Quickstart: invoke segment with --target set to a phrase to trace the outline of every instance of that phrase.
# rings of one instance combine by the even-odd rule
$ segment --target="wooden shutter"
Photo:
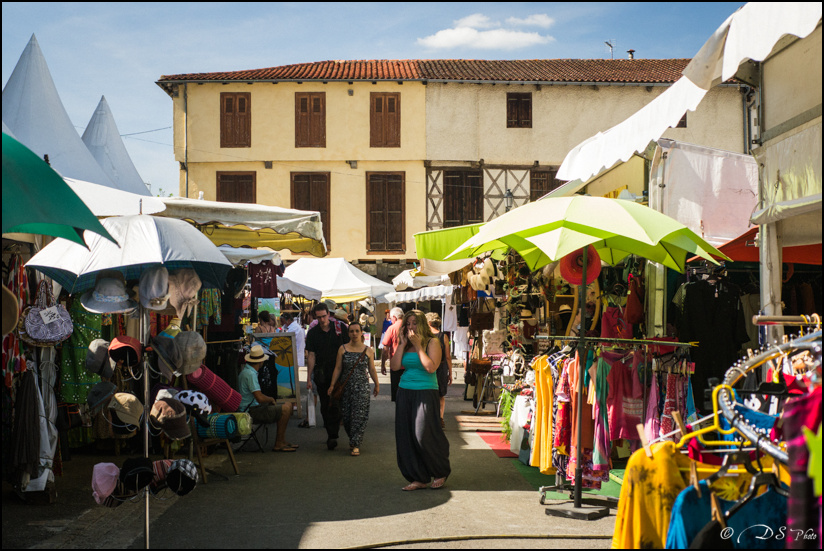
[[[534,201],[564,184],[566,182],[556,179],[557,170],[532,170],[530,174],[530,201]]]
[[[483,195],[482,176],[480,172],[470,171],[444,171],[443,175],[444,181],[444,227],[452,227],[467,224],[483,222]]]
[[[326,147],[325,122],[325,93],[295,93],[296,102],[295,109],[295,147]]]
[[[532,93],[507,93],[507,128],[532,128],[532,111],[531,107],[532,101]]]
[[[330,234],[330,173],[292,173],[291,191],[292,199],[291,204],[292,208],[302,210],[319,211],[327,247],[331,247]]]
[[[217,201],[241,203],[256,203],[256,172],[216,172],[217,176],[216,197]]]
[[[248,91],[244,93],[220,93],[221,108],[220,135],[220,147],[251,147],[251,95]]]
[[[370,96],[371,107],[370,112],[370,147],[400,147],[401,113],[400,93],[373,93]]]
[[[405,252],[405,186],[403,173],[367,173],[367,247],[370,252]]]

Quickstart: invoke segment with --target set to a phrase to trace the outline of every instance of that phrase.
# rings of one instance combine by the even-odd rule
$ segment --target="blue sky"
[[[143,180],[149,182],[154,195],[161,189],[177,194],[179,170],[172,153],[172,101],[154,82],[163,74],[241,70],[334,59],[487,59],[610,58],[606,40],[614,44],[614,58],[627,57],[627,49],[634,48],[636,58],[691,58],[722,22],[744,3],[738,2],[696,3],[315,3],[2,3],[2,80],[4,87],[31,35],[35,33],[64,106],[81,135],[102,95],[106,96],[125,144]]]

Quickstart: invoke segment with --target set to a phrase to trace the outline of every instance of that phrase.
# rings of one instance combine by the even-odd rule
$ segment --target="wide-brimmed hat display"
[[[167,269],[162,266],[149,268],[140,275],[139,288],[139,298],[141,305],[150,310],[164,310],[167,306],[170,295],[169,286],[169,275]]]
[[[201,392],[192,390],[183,390],[174,397],[185,406],[196,408],[202,413],[207,415],[212,413],[212,406],[205,394]]]
[[[197,296],[202,284],[201,280],[195,270],[186,268],[188,269],[181,269],[169,274],[168,279],[170,299],[169,300],[170,304],[175,310],[181,319],[194,307],[198,300]]]
[[[87,403],[89,406],[92,413],[96,413],[100,409],[107,406],[108,402],[115,393],[117,388],[116,385],[110,382],[101,382],[94,385],[87,395]]]
[[[154,477],[154,471],[152,467],[152,461],[147,458],[139,457],[141,458],[130,458],[125,461],[120,471],[120,480],[127,491],[131,492],[135,492],[149,485],[152,481]]]
[[[158,366],[162,374],[166,377],[170,379],[174,378],[177,371],[182,364],[182,358],[180,350],[175,344],[175,340],[168,337],[157,336],[152,339],[152,348],[158,357]]]
[[[249,353],[245,356],[245,361],[249,363],[255,363],[265,361],[267,357],[261,345],[253,345]]]
[[[538,320],[534,317],[532,311],[528,309],[522,309],[520,315],[520,320],[527,323],[531,326],[537,325]]]
[[[89,345],[87,351],[85,365],[85,369],[90,372],[99,375],[104,378],[109,379],[113,377],[114,371],[112,363],[109,357],[109,349],[110,343],[103,339],[94,339]]]
[[[137,303],[129,298],[124,282],[120,279],[104,277],[98,280],[94,289],[83,294],[80,300],[83,307],[87,310],[94,313],[129,313],[137,307]]]
[[[19,305],[17,297],[4,285],[2,287],[2,326],[3,336],[11,332],[17,326],[19,314]]]
[[[175,337],[174,342],[175,347],[179,349],[181,360],[178,371],[177,369],[175,374],[182,375],[187,375],[199,368],[206,356],[207,351],[207,347],[203,338],[199,333],[192,331],[182,331]]]
[[[338,309],[337,309],[332,313],[333,317],[345,323],[348,323],[348,314],[344,309],[340,308]]]
[[[123,335],[115,338],[108,347],[108,352],[109,356],[114,362],[118,362],[122,361],[124,366],[129,367],[138,365],[142,357],[142,346],[140,341],[136,338]]]
[[[179,459],[174,461],[168,470],[166,477],[167,486],[176,494],[182,496],[187,494],[194,489],[199,479],[197,469],[194,463],[187,459]]]
[[[563,278],[568,282],[574,285],[581,285],[583,278],[583,249],[580,249],[563,257],[560,262],[560,271]],[[587,286],[597,279],[601,269],[601,260],[594,246],[590,245],[588,249],[587,276]]]
[[[116,393],[109,404],[109,408],[117,417],[121,422],[128,425],[139,426],[144,409],[137,397],[129,393]]]
[[[94,498],[97,503],[102,505],[105,500],[115,491],[120,474],[120,470],[114,463],[98,463],[93,467],[93,471],[91,483]]]
[[[155,426],[159,428],[170,438],[174,440],[188,438],[191,434],[189,426],[186,421],[186,408],[180,401],[170,398],[162,398],[157,400],[152,407],[150,418]]]

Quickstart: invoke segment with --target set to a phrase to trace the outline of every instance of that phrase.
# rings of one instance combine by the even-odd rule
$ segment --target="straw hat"
[[[527,309],[522,309],[520,314],[520,318],[523,322],[527,323],[531,326],[537,325],[537,319],[533,315],[531,310]]]
[[[333,312],[333,316],[340,321],[345,322],[343,323],[348,323],[348,314],[344,309],[340,308],[338,309],[337,309]]]
[[[101,278],[97,283],[94,289],[89,291],[82,295],[80,301],[83,307],[88,311],[94,313],[125,313],[130,312],[137,307],[137,303],[129,298],[124,282],[118,279],[112,278]]]
[[[255,363],[265,361],[266,355],[261,345],[254,345],[251,349],[249,354],[245,355],[245,361],[249,363]]]

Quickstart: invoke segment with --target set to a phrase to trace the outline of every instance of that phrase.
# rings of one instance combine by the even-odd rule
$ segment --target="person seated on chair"
[[[277,404],[276,399],[261,393],[258,377],[258,372],[266,359],[262,346],[256,345],[251,348],[250,353],[245,356],[246,364],[238,376],[238,389],[242,398],[239,411],[248,411],[254,423],[263,424],[277,423],[277,435],[273,451],[280,452],[295,452],[298,446],[285,442],[285,434],[289,419],[292,413],[292,407],[290,403]]]

